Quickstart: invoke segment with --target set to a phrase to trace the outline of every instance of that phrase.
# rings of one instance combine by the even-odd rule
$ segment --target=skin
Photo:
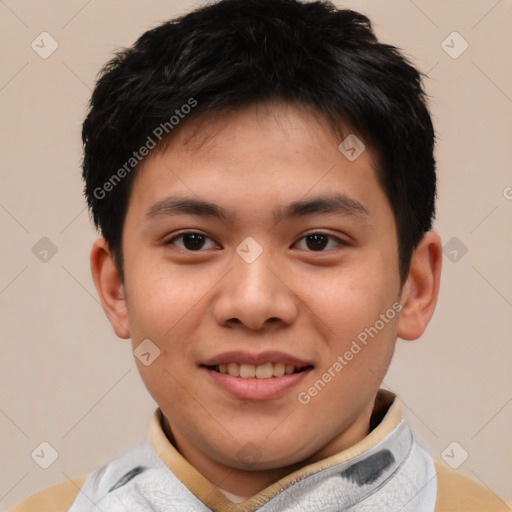
[[[165,431],[185,459],[233,500],[247,498],[296,469],[339,452],[366,437],[376,394],[390,362],[397,337],[410,340],[420,337],[433,313],[438,294],[441,264],[441,241],[435,232],[427,232],[414,252],[406,283],[399,282],[397,229],[391,207],[378,182],[370,147],[351,163],[338,149],[340,141],[322,118],[310,111],[286,104],[261,105],[213,118],[200,117],[183,123],[163,151],[150,153],[135,178],[123,228],[124,284],[120,279],[107,244],[102,237],[92,246],[91,270],[103,307],[118,337],[132,340],[133,349],[147,338],[160,348],[161,354],[149,367],[137,362],[142,379],[165,416]],[[238,400],[221,389],[199,365],[207,358],[232,349],[256,353],[276,349],[308,361],[315,366],[301,382],[276,400]],[[321,213],[274,222],[272,211],[291,202],[338,191],[363,204],[368,215]],[[361,331],[373,324],[398,300],[403,308],[306,406],[298,401],[297,394],[308,389],[345,353]],[[229,220],[193,215],[158,215],[148,221],[145,215],[154,204],[170,194],[203,199],[224,207],[234,214]],[[235,250],[248,235],[254,238],[264,250],[250,265]],[[203,248],[188,250],[184,238],[172,238],[185,231],[199,232],[206,236]],[[236,454],[249,442],[258,449],[258,458],[250,467]],[[319,232],[333,237],[321,251],[308,244],[305,235]]]

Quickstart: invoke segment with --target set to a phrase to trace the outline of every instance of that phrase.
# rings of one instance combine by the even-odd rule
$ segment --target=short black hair
[[[393,210],[397,229],[400,276],[403,284],[407,276],[413,251],[425,233],[430,230],[435,214],[436,180],[434,152],[435,137],[422,79],[425,75],[416,69],[397,47],[378,42],[368,17],[349,9],[338,9],[333,3],[325,1],[303,2],[296,0],[221,0],[164,23],[146,32],[129,48],[119,51],[101,70],[82,129],[84,149],[83,170],[85,193],[93,222],[107,241],[123,281],[122,233],[132,182],[144,154],[153,147],[160,148],[172,135],[175,127],[205,113],[232,111],[263,102],[275,100],[313,108],[327,120],[336,134],[358,134],[372,149],[377,161],[377,176]]]

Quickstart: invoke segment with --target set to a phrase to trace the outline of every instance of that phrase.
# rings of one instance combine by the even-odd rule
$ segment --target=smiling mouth
[[[268,362],[260,365],[246,364],[241,364],[233,362],[214,365],[201,365],[204,367],[222,374],[226,374],[234,377],[238,377],[244,379],[267,379],[300,373],[314,367],[311,365],[302,366],[286,365],[283,363],[274,363]]]

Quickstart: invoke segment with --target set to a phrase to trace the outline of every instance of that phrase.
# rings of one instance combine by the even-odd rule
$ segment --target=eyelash
[[[299,241],[313,235],[321,235],[337,241],[338,245],[345,246],[351,245],[346,241],[340,238],[330,234],[320,231],[315,231],[306,234],[299,238]],[[204,234],[199,232],[193,231],[186,231],[173,236],[171,239],[170,239],[163,243],[165,246],[172,245],[175,240],[187,235],[195,234],[203,236],[204,238],[212,240],[211,238]],[[191,250],[184,248],[179,247],[180,250],[187,252],[204,252],[202,248],[196,251]],[[308,250],[308,252],[318,253],[319,252],[328,252],[322,249],[318,251]]]

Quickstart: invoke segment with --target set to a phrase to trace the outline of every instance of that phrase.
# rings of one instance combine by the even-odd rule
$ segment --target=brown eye
[[[198,251],[204,247],[207,241],[211,239],[205,235],[195,232],[185,232],[175,236],[166,242],[165,241],[165,245],[176,245],[178,248],[189,251]],[[175,243],[176,241],[181,239],[181,245]]]
[[[314,250],[323,250],[327,245],[329,237],[323,234],[314,234],[306,236],[306,244],[309,249]]]
[[[344,246],[350,245],[342,239],[326,233],[317,232],[308,234],[301,238],[300,241],[305,240],[305,247],[307,248],[302,247],[302,249],[311,251],[316,252],[327,252],[324,250],[329,244],[330,240],[334,240],[336,243],[334,247],[330,247],[327,249],[335,248],[341,245]]]

